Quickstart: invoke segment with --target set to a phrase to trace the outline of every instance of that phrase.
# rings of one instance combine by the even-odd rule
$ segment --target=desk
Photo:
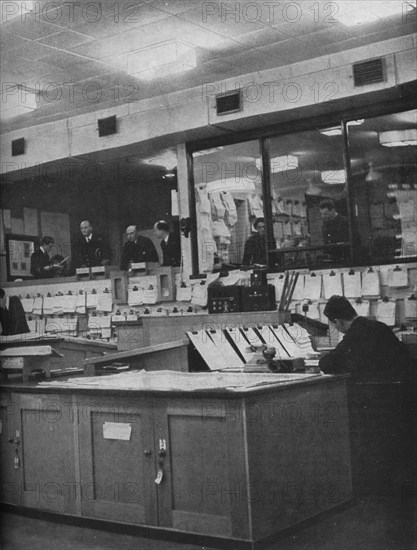
[[[349,501],[351,497],[350,457],[345,378],[341,376],[305,377],[301,375],[275,375],[280,383],[243,388],[236,392],[226,388],[185,391],[180,388],[167,391],[155,389],[127,389],[18,384],[2,386],[1,401],[5,422],[1,437],[2,466],[7,480],[1,491],[2,499],[16,510],[22,507],[50,512],[58,520],[61,513],[76,518],[77,525],[112,528],[135,534],[157,536],[212,546],[253,550],[261,541],[272,540],[283,530]],[[220,376],[214,373],[197,374],[175,372],[175,376]],[[18,468],[11,466],[17,455]],[[159,371],[146,376],[160,376]]]

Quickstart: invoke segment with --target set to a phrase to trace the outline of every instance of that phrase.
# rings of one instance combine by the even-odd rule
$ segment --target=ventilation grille
[[[116,133],[117,132],[116,121],[116,116],[114,115],[107,118],[99,119],[98,120],[98,131],[99,137],[101,137],[111,135]]]
[[[385,74],[384,67],[383,58],[379,58],[367,61],[358,63],[353,65],[354,86],[357,87],[376,83],[380,83],[385,81]]]
[[[20,155],[25,154],[25,138],[21,138],[14,140],[11,142],[12,156],[16,156]]]
[[[216,107],[217,115],[222,115],[240,111],[242,108],[241,95],[241,91],[237,90],[229,93],[223,93],[216,96]]]

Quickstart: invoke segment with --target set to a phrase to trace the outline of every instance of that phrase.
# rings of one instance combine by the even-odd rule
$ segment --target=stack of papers
[[[176,391],[182,392],[223,390],[237,392],[261,386],[272,386],[302,381],[314,378],[320,378],[322,374],[240,373],[225,373],[221,372],[199,373],[185,373],[167,370],[163,371],[149,372],[143,370],[119,373],[107,376],[75,378],[63,381],[40,382],[40,386],[48,386],[72,388],[117,389],[125,390]]]

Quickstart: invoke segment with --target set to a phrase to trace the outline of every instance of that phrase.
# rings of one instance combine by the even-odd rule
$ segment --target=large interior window
[[[271,255],[271,262],[277,267],[312,265],[331,265],[350,262],[350,230],[345,166],[343,154],[343,141],[341,124],[327,128],[316,129],[279,136],[270,140],[270,181],[271,209],[275,250]]]
[[[375,117],[354,118],[327,126],[323,124],[302,131],[286,132],[272,137],[198,150],[193,153],[193,172],[195,189],[198,249],[198,271],[204,272],[236,266],[261,264],[279,270],[302,267],[319,268],[402,261],[417,256],[417,170],[416,161],[417,131],[416,110]]]
[[[253,225],[256,219],[264,218],[262,195],[262,183],[260,159],[260,146],[258,140],[194,152],[194,176],[196,207],[199,271],[204,272],[241,265],[245,260],[245,244],[250,236],[257,233]],[[266,263],[266,248],[264,247],[264,258],[256,258],[262,263]]]
[[[365,119],[361,125],[348,124],[348,147],[351,165],[351,175],[350,182],[354,204],[354,213],[358,231],[362,237],[362,244],[368,257],[374,262],[395,261],[402,258],[416,257],[417,253],[417,237],[416,233],[417,219],[417,125],[416,110],[402,112]]]

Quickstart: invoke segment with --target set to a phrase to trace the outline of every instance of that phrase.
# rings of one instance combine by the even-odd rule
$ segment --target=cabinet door
[[[15,394],[2,394],[0,398],[0,497],[1,501],[13,504],[20,504],[21,494],[20,472],[19,469],[21,461],[20,434],[16,422],[18,415],[18,407]]]
[[[79,428],[81,507],[82,515],[134,524],[157,525],[157,513],[156,492],[154,486],[155,473],[154,467],[152,403],[147,399],[111,398],[101,397],[80,397],[78,402]]]
[[[19,406],[17,423],[21,441],[21,451],[22,505],[27,507],[45,509],[62,513],[72,514],[77,513],[77,483],[75,454],[76,442],[76,425],[74,421],[73,404],[70,397],[51,395],[22,394],[17,397]]]
[[[157,476],[162,478],[157,486],[158,500],[159,526],[203,534],[242,538],[248,538],[248,502],[246,490],[244,434],[240,403],[238,399],[230,402],[212,399],[203,400],[191,399],[159,399],[154,401],[155,429],[155,452]]]

